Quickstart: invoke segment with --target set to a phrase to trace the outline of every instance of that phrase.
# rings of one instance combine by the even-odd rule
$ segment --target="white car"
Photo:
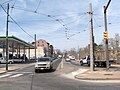
[[[53,68],[53,63],[50,57],[40,57],[42,58],[38,58],[35,64],[35,72],[38,72],[40,70],[52,70]]]
[[[5,65],[6,61],[6,58],[4,57],[0,57],[0,63],[4,63]],[[11,64],[15,62],[11,59],[8,59],[8,63]]]
[[[65,58],[66,63],[67,62],[70,62],[72,60],[69,58]]]
[[[26,61],[23,59],[15,58],[17,59],[11,59],[16,63],[24,63]]]

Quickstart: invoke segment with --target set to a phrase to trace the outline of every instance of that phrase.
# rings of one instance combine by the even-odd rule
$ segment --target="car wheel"
[[[53,71],[53,66],[51,64],[50,69],[50,71]]]
[[[12,64],[11,60],[9,63],[10,64]]]
[[[39,70],[35,69],[35,73],[39,72],[37,71]]]
[[[83,66],[83,62],[81,60],[80,62],[80,66]]]

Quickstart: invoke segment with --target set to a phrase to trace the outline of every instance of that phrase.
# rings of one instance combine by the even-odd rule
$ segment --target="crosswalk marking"
[[[13,74],[4,74],[6,75],[1,75],[0,78],[3,78],[11,75]]]
[[[25,72],[20,73],[22,72],[10,72],[12,73],[9,72],[5,74],[0,74],[0,78],[7,78],[5,77],[11,78],[15,78],[25,75],[30,75],[30,76],[35,74],[28,72],[25,73]]]
[[[22,74],[17,74],[9,77],[12,78],[18,77],[24,75]]]
[[[8,73],[12,74],[16,74],[20,73],[25,74],[29,74],[30,73],[30,74],[34,72],[8,72]]]

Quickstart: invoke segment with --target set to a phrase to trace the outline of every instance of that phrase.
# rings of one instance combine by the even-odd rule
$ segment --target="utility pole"
[[[36,59],[36,33],[35,35],[35,61]]]
[[[93,58],[94,60],[93,56],[94,58],[93,54],[94,56],[93,49],[93,23],[92,14],[93,16],[92,7],[92,3],[90,3],[89,6],[90,12],[89,10],[90,20],[90,70],[93,71],[94,71],[94,61]]]
[[[8,45],[9,47],[8,42],[8,28],[9,16],[9,2],[7,5],[7,17],[6,30],[6,70],[8,70],[8,51],[9,53],[8,49]]]
[[[108,45],[108,38],[106,38],[105,41],[105,54],[106,66],[107,71],[109,68],[109,58]],[[109,5],[111,1],[112,0],[109,0],[108,4],[106,5],[108,6],[104,6],[104,20],[105,28],[105,32],[107,32],[107,17],[106,12]]]

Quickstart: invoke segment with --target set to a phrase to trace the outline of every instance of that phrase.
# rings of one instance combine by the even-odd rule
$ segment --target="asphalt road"
[[[34,73],[34,66],[30,66],[29,68],[25,68],[10,72],[2,74],[0,74],[0,90],[120,90],[120,84],[118,83],[100,83],[90,82],[80,81],[73,79],[66,78],[61,76],[62,73],[66,73],[65,72],[63,72],[68,70],[67,74],[70,70],[70,68],[73,68],[73,70],[77,69],[79,66],[74,65],[76,64],[72,64],[69,62],[64,62],[64,67],[66,67],[63,71],[59,70],[53,71],[54,72],[45,71],[41,71],[38,73]],[[55,63],[55,66],[57,66],[56,64],[58,63]]]
[[[0,64],[0,68],[5,68],[6,66],[6,64]],[[16,65],[14,64],[7,64],[10,66]]]

